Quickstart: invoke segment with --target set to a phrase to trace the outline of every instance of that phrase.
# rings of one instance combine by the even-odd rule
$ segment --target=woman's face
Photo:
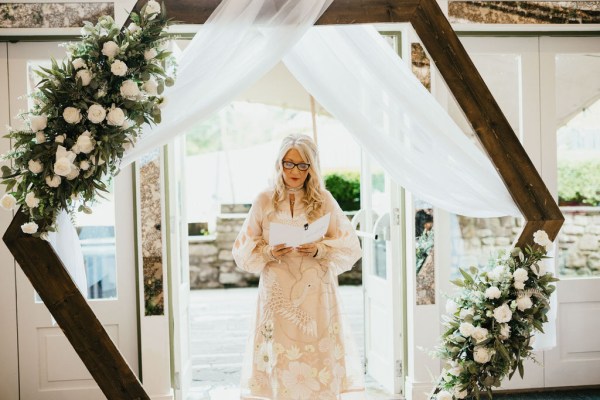
[[[302,187],[308,175],[308,170],[302,172],[297,165],[290,169],[288,169],[282,166],[284,183],[291,188],[295,188]],[[296,164],[307,163],[296,149],[290,149],[283,158],[282,163],[289,162]]]

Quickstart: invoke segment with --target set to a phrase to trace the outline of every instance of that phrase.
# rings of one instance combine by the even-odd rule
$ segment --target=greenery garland
[[[516,370],[523,377],[523,359],[532,358],[532,339],[535,331],[543,332],[542,324],[548,321],[549,298],[555,287],[552,283],[559,280],[544,270],[543,259],[548,258],[545,253],[553,246],[546,232],[539,230],[534,235],[534,247],[527,246],[524,251],[517,247],[508,254],[501,254],[491,270],[482,272],[472,266],[468,272],[461,269],[462,279],[454,280],[454,284],[462,288],[458,294],[447,301],[446,310],[449,316],[445,316],[443,324],[446,329],[442,336],[440,345],[434,354],[447,361],[449,366],[443,370],[432,399],[443,400],[474,398],[479,399],[482,391],[492,397],[492,388],[500,386],[501,381],[507,376],[511,378]]]
[[[163,87],[172,85],[174,81],[167,71],[174,73],[175,64],[170,52],[164,49],[168,36],[165,30],[170,23],[166,16],[165,7],[153,0],[149,0],[139,13],[130,13],[131,24],[122,32],[110,16],[102,16],[96,25],[86,22],[81,32],[81,42],[67,44],[68,59],[60,64],[53,59],[51,68],[40,68],[36,73],[42,78],[32,96],[35,105],[30,112],[19,115],[26,121],[27,129],[11,130],[5,137],[13,140],[12,149],[2,159],[12,161],[12,167],[2,166],[2,184],[6,185],[6,192],[0,202],[3,208],[11,210],[18,206],[30,216],[30,221],[22,226],[23,231],[37,237],[47,238],[47,232],[56,230],[55,224],[59,210],[91,212],[90,206],[101,192],[107,192],[106,178],[117,174],[124,152],[133,146],[141,133],[143,124],[160,124]]]

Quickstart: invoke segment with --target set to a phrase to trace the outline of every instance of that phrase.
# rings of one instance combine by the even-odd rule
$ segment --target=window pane
[[[591,54],[556,54],[555,59],[556,107],[557,123],[558,191],[561,208],[566,220],[558,238],[558,252],[559,274],[560,278],[579,276],[600,276],[600,73],[600,53]]]

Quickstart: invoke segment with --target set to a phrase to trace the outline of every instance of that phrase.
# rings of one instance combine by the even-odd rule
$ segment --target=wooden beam
[[[550,238],[554,240],[564,220],[562,213],[501,110],[448,21],[435,0],[421,0],[411,21],[414,28],[437,67],[462,110],[473,127],[477,135],[503,180],[513,199],[523,214],[527,222],[515,245],[533,244],[532,239],[533,227],[546,230]]]
[[[19,210],[2,238],[7,246],[73,347],[108,400],[120,400],[127,399],[150,400],[141,384],[74,283],[61,261],[49,243],[22,232],[21,225],[29,221],[27,215]]]
[[[372,23],[394,23],[410,21],[420,0],[335,0],[317,21],[316,25]],[[168,16],[178,22],[186,24],[203,24],[221,2],[221,0],[164,0]],[[148,0],[138,0],[132,11],[138,12]]]

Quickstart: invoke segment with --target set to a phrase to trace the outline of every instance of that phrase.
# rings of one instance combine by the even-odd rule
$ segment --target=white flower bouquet
[[[12,130],[5,137],[13,139],[13,149],[2,157],[12,162],[12,167],[2,166],[2,184],[6,185],[6,192],[0,205],[9,210],[18,206],[30,216],[30,222],[22,226],[23,231],[37,237],[44,237],[46,232],[55,230],[56,218],[59,210],[91,212],[90,206],[100,192],[107,190],[106,179],[118,173],[119,163],[125,151],[133,145],[140,134],[143,124],[160,124],[163,87],[172,85],[175,64],[170,52],[162,48],[168,37],[165,29],[170,23],[163,8],[155,0],[150,0],[142,9],[140,14],[133,13],[129,16],[133,22],[122,31],[109,16],[102,16],[96,25],[86,22],[83,28],[81,41],[67,45],[69,58],[60,64],[53,59],[51,68],[43,68],[35,72],[42,78],[32,96],[36,105],[31,111],[20,116],[26,121],[28,129]]]
[[[534,235],[534,247],[514,248],[509,255],[500,254],[491,270],[481,271],[472,266],[469,271],[461,270],[462,278],[452,282],[463,289],[453,298],[448,299],[443,324],[446,329],[442,335],[440,346],[434,351],[437,357],[447,360],[448,366],[443,371],[431,399],[443,400],[479,398],[483,391],[492,397],[492,387],[498,387],[505,376],[512,377],[516,370],[523,376],[523,360],[531,357],[533,335],[535,331],[543,332],[542,324],[548,320],[549,298],[555,287],[552,283],[559,280],[544,270],[542,260],[547,258],[546,251],[553,245],[545,231],[537,231]]]

